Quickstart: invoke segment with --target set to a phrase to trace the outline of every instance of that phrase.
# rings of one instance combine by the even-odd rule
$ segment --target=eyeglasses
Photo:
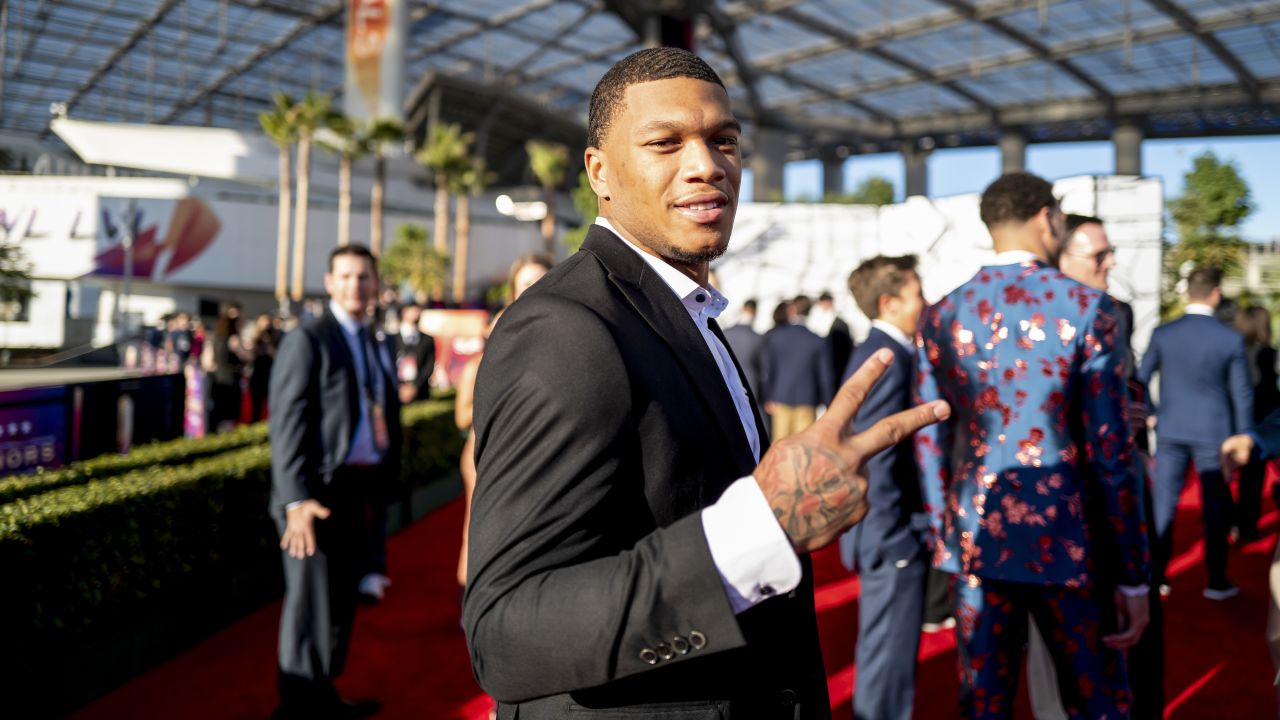
[[[1069,252],[1065,254],[1070,256],[1089,259],[1092,259],[1096,265],[1100,266],[1105,263],[1107,259],[1115,254],[1115,250],[1112,246],[1094,253],[1075,253]]]

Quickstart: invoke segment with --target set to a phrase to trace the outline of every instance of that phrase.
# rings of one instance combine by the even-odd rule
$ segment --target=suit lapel
[[[354,435],[358,423],[359,409],[359,381],[354,361],[342,325],[327,307],[324,316],[324,326],[328,331],[330,349],[334,356],[344,363],[347,378],[348,394],[351,421],[349,434]]]
[[[729,391],[709,348],[682,303],[667,284],[630,248],[623,246],[624,241],[602,226],[592,226],[583,242],[583,250],[594,254],[609,271],[611,278],[638,313],[670,347],[704,406],[716,421],[738,465],[745,468],[753,468],[756,464]]]
[[[769,446],[770,440],[757,400],[747,379],[741,365],[721,328],[715,320],[710,320],[710,328],[725,348],[733,362],[742,386],[747,394],[760,443],[760,452],[762,459]]]

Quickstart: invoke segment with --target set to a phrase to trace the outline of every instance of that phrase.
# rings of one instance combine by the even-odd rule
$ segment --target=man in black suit
[[[429,382],[434,369],[435,355],[435,347],[434,338],[422,332],[419,326],[422,310],[420,306],[410,303],[401,308],[399,321],[399,332],[395,337],[397,377],[400,383],[400,400],[404,405],[429,395]]]
[[[809,426],[816,417],[818,407],[827,404],[834,393],[836,374],[831,363],[831,349],[825,340],[807,328],[805,324],[811,303],[807,297],[799,296],[792,301],[792,314],[789,324],[774,329],[766,335],[766,406],[772,418],[772,436],[778,441]]]
[[[860,720],[910,720],[915,692],[915,676],[929,559],[925,552],[928,518],[924,510],[913,439],[907,437],[867,462],[869,510],[867,516],[841,538],[841,556],[847,568],[857,570],[861,580],[854,702],[854,716]],[[887,348],[896,358],[860,407],[852,427],[855,432],[864,431],[880,420],[913,406],[916,329],[924,304],[915,255],[896,257],[877,256],[864,262],[849,277],[849,287],[860,309],[873,322],[869,335],[852,355],[845,376],[850,376],[875,353]]]
[[[818,335],[826,338],[836,377],[840,377],[844,373],[850,358],[856,346],[849,326],[836,312],[833,294],[824,291],[819,296],[810,313],[808,327]]]
[[[330,299],[324,314],[307,321],[284,337],[271,373],[269,435],[272,448],[272,486],[270,512],[281,532],[286,589],[279,638],[279,685],[281,704],[277,718],[362,718],[378,710],[376,701],[353,703],[339,698],[331,682],[343,669],[351,635],[359,581],[367,566],[371,544],[370,503],[385,496],[381,485],[397,473],[401,435],[400,412],[388,343],[376,341],[367,326],[368,310],[377,293],[376,261],[366,247],[351,244],[332,251],[324,283]]]
[[[825,718],[830,714],[817,634],[807,552],[830,543],[865,511],[864,459],[950,411],[944,402],[922,406],[853,436],[847,422],[893,354],[879,354],[842,389],[825,418],[766,452],[767,437],[741,374],[713,319],[728,301],[707,283],[708,263],[728,247],[741,173],[740,130],[722,82],[703,61],[682,49],[658,48],[633,53],[606,73],[591,97],[585,168],[599,200],[599,218],[576,255],[559,265],[508,309],[491,336],[478,376],[474,414],[478,479],[473,501],[464,624],[477,680],[498,702],[498,718],[714,717]]]
[[[743,305],[739,318],[739,322],[723,331],[730,349],[738,360],[748,381],[749,389],[757,399],[763,395],[763,385],[765,377],[764,337],[753,328],[757,310],[757,301],[749,298]]]

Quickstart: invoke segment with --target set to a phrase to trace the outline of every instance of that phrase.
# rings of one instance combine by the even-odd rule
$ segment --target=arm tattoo
[[[865,510],[866,480],[839,455],[828,450],[796,443],[777,446],[764,458],[760,468],[763,477],[773,476],[784,477],[793,481],[777,483],[767,493],[767,499],[777,519],[794,543],[798,544],[842,529]]]

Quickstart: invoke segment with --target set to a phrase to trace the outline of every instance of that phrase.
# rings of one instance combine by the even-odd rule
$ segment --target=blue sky
[[[1210,149],[1221,159],[1234,162],[1251,189],[1255,208],[1243,227],[1244,238],[1253,241],[1280,240],[1280,136],[1221,139],[1146,140],[1143,144],[1143,174],[1162,178],[1167,199],[1182,193],[1183,175],[1191,168],[1193,157]],[[997,148],[960,148],[934,151],[929,160],[929,195],[944,196],[980,191],[999,174],[999,154]],[[1050,179],[1089,174],[1111,174],[1114,162],[1111,143],[1105,142],[1030,144],[1027,153],[1028,170]],[[867,177],[878,175],[891,179],[901,199],[904,188],[904,170],[900,157],[895,153],[851,157],[844,165],[844,188],[850,190]],[[784,173],[785,196],[790,200],[803,197],[818,197],[821,193],[821,163],[814,160],[788,163]],[[744,177],[744,198],[749,198],[748,179]]]

